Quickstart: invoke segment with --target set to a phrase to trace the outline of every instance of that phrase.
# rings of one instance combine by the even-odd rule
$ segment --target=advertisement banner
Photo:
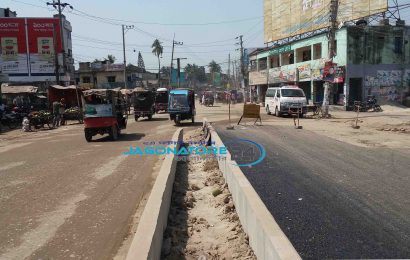
[[[58,53],[62,53],[62,45],[61,40],[59,36],[60,32],[59,20],[56,18],[27,18],[28,34],[29,42],[32,44],[29,44],[29,50],[31,54],[35,53],[39,53],[41,54],[44,49],[42,48],[43,46],[54,52],[54,33],[56,36],[57,41],[56,44],[56,48]],[[46,40],[44,42],[41,40]]]
[[[328,27],[330,15],[329,9],[331,0],[264,0],[264,36],[265,42],[270,42],[281,39]],[[387,11],[388,4],[388,0],[339,0],[338,15],[338,21],[350,21],[375,14]]]
[[[222,85],[221,84],[221,73],[217,72],[213,73],[213,85],[218,86]]]
[[[46,60],[52,61],[54,58],[54,42],[52,37],[39,37],[37,38],[38,44],[38,54],[39,54]]]
[[[300,81],[310,81],[311,79],[311,68],[310,64],[305,64],[298,67],[299,82]]]
[[[113,116],[112,105],[110,104],[98,104],[100,105],[85,104],[85,117],[111,117]]]
[[[2,37],[1,40],[1,54],[3,61],[16,61],[18,58],[18,50],[17,37]]]
[[[249,84],[252,85],[266,85],[267,83],[267,72],[265,71],[254,71],[249,73]]]
[[[178,73],[177,69],[172,69],[171,78],[171,86],[176,87],[178,86]],[[185,72],[180,72],[180,86],[185,86],[186,84],[186,76]]]
[[[292,69],[294,70],[282,70],[279,77],[280,77],[281,82],[295,82],[296,80],[296,69]]]
[[[269,83],[272,84],[278,83],[282,82],[280,76],[281,72],[280,68],[273,68],[269,70]]]
[[[317,81],[321,81],[322,79],[322,73],[321,69],[312,69],[312,80]]]
[[[28,67],[26,41],[25,18],[0,18],[0,47],[1,51],[0,56],[0,72],[5,74],[9,74],[9,76],[20,75],[24,76],[28,74]]]

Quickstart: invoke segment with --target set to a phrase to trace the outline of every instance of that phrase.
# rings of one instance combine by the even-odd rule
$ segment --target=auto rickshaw
[[[170,91],[169,94],[168,112],[170,115],[170,120],[174,120],[176,125],[180,125],[180,120],[187,120],[191,119],[192,123],[196,122],[195,121],[196,110],[195,109],[195,99],[194,91],[189,89],[176,89]]]
[[[168,89],[164,88],[160,88],[156,90],[155,107],[155,112],[157,113],[160,111],[167,111],[168,103],[168,98],[169,92],[168,94]]]
[[[117,140],[121,132],[121,130],[126,128],[127,122],[127,110],[126,103],[123,96],[119,90],[101,89],[84,90],[82,99],[84,116],[84,127],[85,139],[89,142],[91,141],[93,136],[99,134],[101,135],[108,134],[112,140]]]
[[[146,117],[150,120],[151,120],[153,115],[155,112],[155,92],[150,90],[146,90],[142,88],[136,88],[133,93],[133,95],[134,105],[133,103],[134,108],[135,122],[136,120],[137,122],[140,117]]]
[[[213,106],[214,104],[214,96],[212,91],[205,91],[203,95],[204,95],[204,105],[207,106]]]

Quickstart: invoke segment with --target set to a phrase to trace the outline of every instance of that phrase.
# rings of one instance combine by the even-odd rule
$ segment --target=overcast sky
[[[158,38],[163,42],[164,52],[161,65],[170,66],[172,39],[175,32],[177,41],[183,41],[185,45],[176,47],[175,57],[188,58],[182,62],[182,67],[187,63],[195,63],[199,65],[206,65],[213,59],[223,64],[225,71],[227,67],[228,54],[230,53],[233,60],[239,58],[235,37],[239,35],[244,35],[244,47],[260,47],[264,45],[263,36],[263,0],[64,0],[75,8],[73,12],[67,8],[64,13],[73,26],[73,54],[76,61],[90,61],[112,54],[117,58],[117,62],[122,62],[122,41],[121,24],[134,24],[135,28],[126,32],[127,58],[127,63],[137,64],[138,51],[141,51],[147,69],[155,71],[158,66],[157,59],[151,52],[151,45],[154,39]],[[18,17],[35,17],[50,16],[55,13],[53,7],[47,7],[46,0],[1,0],[0,7],[8,7],[17,12]],[[409,25],[410,15],[410,7],[401,13]],[[399,4],[408,4],[410,0],[399,0]],[[101,19],[99,18],[110,18],[114,20]]]

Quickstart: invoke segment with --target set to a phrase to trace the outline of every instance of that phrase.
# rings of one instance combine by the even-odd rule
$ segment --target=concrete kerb
[[[289,240],[279,226],[241,170],[231,158],[229,151],[225,160],[218,160],[219,167],[222,172],[233,198],[234,203],[241,223],[245,231],[249,237],[249,243],[258,259],[264,259],[268,260],[277,259],[301,259],[301,258]],[[204,126],[208,128],[213,142],[216,147],[225,147],[218,134],[204,117]]]
[[[134,235],[131,245],[126,258],[128,260],[144,260],[149,259],[155,260],[160,259],[162,246],[163,234],[167,226],[168,214],[169,212],[177,162],[175,157],[178,155],[170,154],[166,155],[160,170],[138,225],[137,231]],[[179,141],[183,140],[183,128],[176,130],[172,138],[172,141]]]

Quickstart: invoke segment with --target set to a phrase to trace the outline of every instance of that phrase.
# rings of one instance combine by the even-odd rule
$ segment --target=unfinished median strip
[[[241,170],[231,158],[229,152],[224,160],[211,160],[189,155],[187,160],[182,160],[172,153],[166,156],[143,213],[126,259],[130,260],[139,259],[264,259],[300,259],[299,255],[273,218]],[[210,136],[215,147],[225,147],[218,135],[205,119],[203,130],[199,129],[190,133],[184,141],[194,141],[203,140]],[[182,130],[178,129],[171,140],[176,141],[183,140]]]
[[[192,154],[178,162],[173,191],[171,207],[168,219],[168,226],[164,235],[161,259],[171,260],[176,259],[257,259],[250,247],[248,238],[242,228],[229,191],[222,174],[219,170],[218,163],[214,155],[204,155]],[[205,138],[201,128],[187,133],[184,142],[204,142]],[[188,148],[199,147],[191,144]]]

